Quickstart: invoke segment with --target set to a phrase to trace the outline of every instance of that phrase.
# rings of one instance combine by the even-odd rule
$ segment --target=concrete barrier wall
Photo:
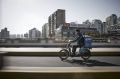
[[[3,57],[0,53],[0,69],[2,69],[3,65]]]
[[[89,67],[66,67],[68,68],[64,67],[43,67],[41,68],[28,68],[20,69],[22,68],[18,69],[16,68],[15,70],[15,67],[12,71],[12,69],[10,70],[8,69],[4,70],[4,69],[0,71],[0,79],[120,79],[120,72],[119,67],[115,68],[117,67],[102,67],[104,68],[98,67],[100,68],[92,67],[93,68]]]
[[[8,56],[59,56],[59,53],[57,52],[9,52],[5,55]],[[99,52],[93,52],[92,51],[91,56],[120,56],[120,52],[101,52],[103,53]]]
[[[53,72],[49,73],[32,73],[18,72],[17,73],[15,72],[9,73],[11,72],[3,72],[5,73],[0,73],[0,79],[120,79],[120,75],[119,77],[120,73],[120,72],[118,73],[114,72],[110,72],[104,73],[106,72],[102,73],[51,73]]]
[[[6,53],[7,52],[0,52],[0,68],[1,70],[4,65],[4,57]]]
[[[12,56],[59,56],[59,51],[63,48],[0,48],[0,51],[7,52],[9,52],[5,55]],[[92,48],[94,49],[90,49],[92,56],[120,56],[120,49],[118,48]],[[77,53],[78,51],[80,49],[77,49]]]

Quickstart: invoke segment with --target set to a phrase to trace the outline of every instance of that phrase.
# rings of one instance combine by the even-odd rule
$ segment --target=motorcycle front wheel
[[[69,57],[69,51],[67,49],[63,49],[59,51],[59,57],[62,61],[65,60]]]

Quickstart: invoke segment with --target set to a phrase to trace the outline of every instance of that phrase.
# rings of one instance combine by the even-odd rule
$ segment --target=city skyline
[[[48,4],[46,0],[11,0],[0,0],[0,5],[1,3],[0,10],[0,30],[6,27],[7,27],[11,34],[20,34],[28,32],[28,30],[34,28],[34,27],[40,30],[41,31],[44,24],[48,22],[48,18],[50,15],[52,13],[58,9],[62,9],[66,10],[66,22],[76,22],[81,23],[88,19],[90,20],[90,21],[95,19],[99,19],[103,21],[105,21],[106,17],[110,16],[111,14],[115,14],[120,17],[120,9],[119,11],[120,6],[119,5],[120,1],[118,0],[61,0],[59,1],[55,0],[51,0]]]

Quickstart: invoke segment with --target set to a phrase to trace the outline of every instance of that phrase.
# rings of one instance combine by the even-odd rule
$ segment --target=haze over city
[[[66,12],[66,22],[74,22],[81,23],[88,19],[91,21],[94,19],[99,19],[103,21],[105,21],[106,17],[110,16],[111,14],[115,14],[118,16],[120,16],[120,0],[58,0],[60,1],[56,0],[0,0],[0,30],[4,28],[5,27],[7,27],[11,34],[20,34],[28,32],[28,30],[29,30],[35,27],[41,31],[43,24],[47,23],[48,22],[48,18],[51,14],[52,13],[58,9],[64,9]]]

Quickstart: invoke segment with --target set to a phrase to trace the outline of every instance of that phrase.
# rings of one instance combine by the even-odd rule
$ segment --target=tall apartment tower
[[[101,35],[103,32],[103,24],[101,20],[97,19],[96,19],[92,21],[92,25],[94,26],[91,26],[97,29],[97,32],[98,30]]]
[[[45,23],[42,27],[42,38],[48,38],[49,36],[48,37],[49,33],[48,31],[49,31],[48,23]]]
[[[106,18],[106,23],[108,27],[111,26],[115,25],[116,23],[117,25],[117,15],[113,14],[112,15]]]
[[[120,27],[120,17],[118,17],[117,23]]]
[[[49,31],[49,35],[50,37],[54,37],[55,35],[55,31],[58,27],[59,28],[60,25],[65,24],[65,10],[59,9],[56,11],[48,17],[48,21]]]

